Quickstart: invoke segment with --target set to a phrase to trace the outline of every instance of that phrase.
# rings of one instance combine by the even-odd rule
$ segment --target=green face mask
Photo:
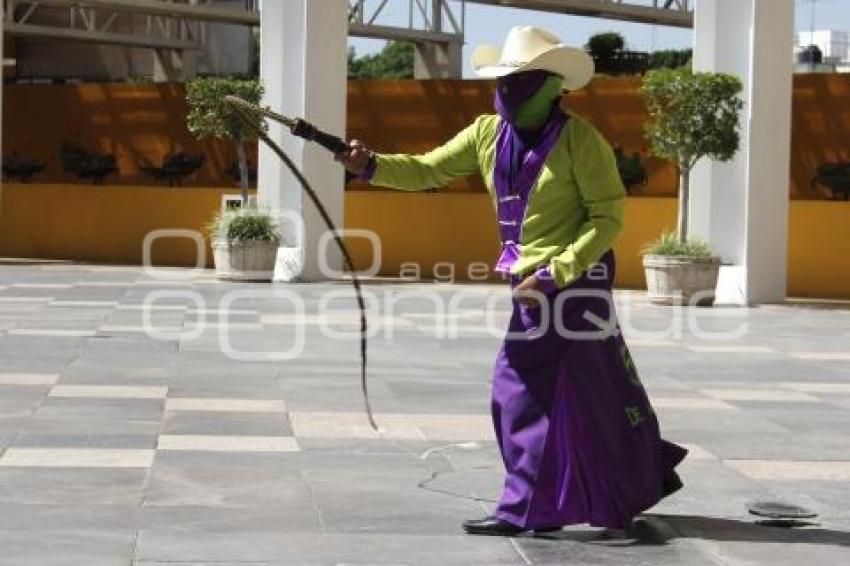
[[[542,126],[551,113],[553,104],[561,95],[563,79],[559,76],[550,76],[543,84],[533,97],[521,105],[516,116],[515,123],[517,127],[525,129],[535,129]]]

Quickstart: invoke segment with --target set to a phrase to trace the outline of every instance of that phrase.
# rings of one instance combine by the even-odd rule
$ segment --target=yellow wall
[[[180,228],[200,231],[219,208],[222,194],[235,194],[234,189],[69,185],[33,185],[7,184],[0,188],[0,256],[67,259],[136,264],[141,261],[143,237],[153,229]],[[478,193],[412,193],[355,191],[346,194],[345,219],[346,227],[373,230],[382,243],[382,275],[397,276],[403,262],[420,263],[424,277],[432,277],[434,265],[444,261],[455,265],[455,277],[465,279],[469,263],[484,262],[491,266],[498,252],[498,238],[491,204],[487,195]],[[846,261],[850,236],[850,202],[824,201],[794,201],[790,202],[788,287],[790,296],[850,298],[850,262]],[[676,201],[670,198],[631,197],[627,200],[625,229],[615,246],[618,261],[617,286],[643,289],[644,281],[639,252],[644,244],[675,225]],[[154,263],[170,265],[195,265],[196,257],[194,243],[181,239],[161,240],[153,249]],[[361,239],[350,240],[357,265],[365,268],[371,261],[368,245]],[[207,249],[207,265],[211,265],[211,257]]]
[[[850,299],[850,214],[850,202],[832,201],[791,201],[789,220],[788,281],[789,295],[805,297],[834,298]]]
[[[222,194],[238,194],[238,189],[194,188],[174,188],[139,186],[50,185],[4,184],[0,193],[0,255],[15,257],[74,259],[99,262],[139,264],[142,258],[142,243],[146,234],[155,229],[181,228],[205,232],[204,226],[219,208]],[[168,265],[195,265],[197,245],[186,238],[161,240],[152,247],[153,263]],[[211,255],[207,247],[207,265],[212,265]]]
[[[415,262],[421,264],[423,276],[433,276],[433,265],[441,262],[455,264],[457,278],[464,278],[470,262],[483,262],[491,266],[498,256],[499,244],[493,207],[487,194],[456,193],[350,192],[346,196],[346,226],[350,228],[366,228],[378,234],[382,245],[382,275],[399,276],[402,263]],[[676,201],[668,198],[627,198],[625,229],[615,246],[617,261],[617,285],[624,287],[641,288],[645,285],[639,250],[660,233],[675,227]],[[366,267],[371,260],[365,241],[351,239],[352,251],[359,266]]]

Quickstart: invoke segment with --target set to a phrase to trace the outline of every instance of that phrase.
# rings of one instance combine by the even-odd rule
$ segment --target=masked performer
[[[658,423],[618,326],[611,292],[615,263],[611,247],[621,229],[625,194],[610,145],[588,122],[561,109],[561,92],[582,88],[593,75],[593,61],[581,50],[565,46],[553,34],[535,27],[513,27],[500,53],[494,46],[480,46],[473,55],[474,68],[480,76],[498,78],[495,105],[498,114],[483,115],[441,147],[423,155],[375,154],[357,140],[339,158],[349,171],[377,185],[405,190],[420,190],[442,186],[455,177],[480,173],[497,209],[502,248],[496,267],[510,279],[513,290],[513,310],[508,332],[494,364],[491,416],[507,474],[501,497],[493,515],[463,523],[470,534],[513,535],[526,531],[550,531],[569,524],[583,523],[612,528],[625,528],[635,516],[682,486],[674,469],[687,451],[660,438]]]

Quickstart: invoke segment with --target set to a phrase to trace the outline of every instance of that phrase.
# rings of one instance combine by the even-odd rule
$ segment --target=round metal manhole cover
[[[761,501],[752,501],[745,504],[748,512],[754,515],[771,519],[790,519],[792,520],[813,518],[817,516],[817,513],[809,509],[799,506],[781,502]]]

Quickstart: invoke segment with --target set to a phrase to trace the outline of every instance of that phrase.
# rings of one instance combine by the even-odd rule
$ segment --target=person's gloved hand
[[[360,141],[355,139],[350,141],[348,149],[335,155],[335,159],[341,163],[347,171],[358,177],[362,177],[366,174],[374,154]]]

